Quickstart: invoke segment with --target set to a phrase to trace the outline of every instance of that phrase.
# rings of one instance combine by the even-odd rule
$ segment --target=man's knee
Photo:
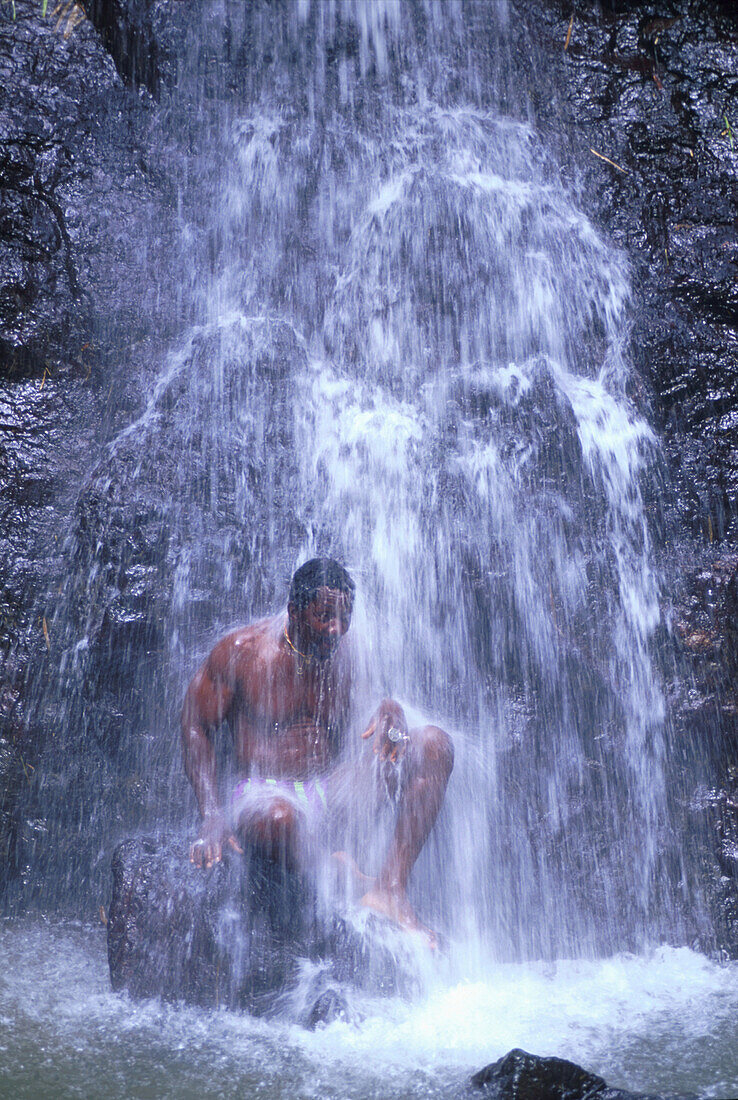
[[[293,848],[298,826],[298,811],[288,800],[276,797],[257,812],[251,813],[244,823],[244,832],[249,835],[258,843],[276,852],[279,848]]]
[[[432,774],[447,781],[452,771],[454,763],[454,749],[452,740],[446,732],[437,726],[428,725],[414,732],[413,741],[413,749],[418,758],[420,766],[424,772]]]
[[[297,824],[297,812],[293,804],[285,799],[281,798],[274,798],[268,808],[267,815],[268,819],[274,829],[289,832],[294,831]]]

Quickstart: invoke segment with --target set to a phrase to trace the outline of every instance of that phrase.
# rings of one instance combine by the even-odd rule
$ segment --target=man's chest
[[[277,669],[266,675],[244,678],[234,701],[237,710],[245,721],[260,725],[285,724],[307,721],[323,725],[333,725],[340,721],[347,709],[349,684],[336,668],[308,668],[304,670],[290,669]]]

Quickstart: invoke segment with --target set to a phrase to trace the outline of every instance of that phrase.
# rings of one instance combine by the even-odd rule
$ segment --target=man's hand
[[[190,849],[190,861],[200,868],[209,869],[213,864],[222,861],[223,848],[227,845],[237,852],[243,855],[243,850],[238,844],[236,839],[226,825],[225,820],[221,814],[210,814],[203,819],[202,834],[192,845]]]
[[[388,760],[394,763],[401,759],[405,752],[409,741],[407,721],[402,707],[392,699],[383,699],[362,736],[363,741],[376,734],[376,739],[373,752],[380,756],[380,760],[384,762]]]

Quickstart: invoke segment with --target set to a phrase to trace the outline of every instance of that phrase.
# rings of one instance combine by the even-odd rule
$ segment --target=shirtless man
[[[298,569],[291,582],[287,612],[234,631],[219,641],[188,687],[182,712],[182,741],[185,770],[195,792],[202,819],[201,837],[191,847],[191,860],[203,869],[220,860],[226,845],[240,852],[239,840],[258,846],[269,856],[293,866],[300,858],[300,835],[315,814],[331,814],[331,801],[349,788],[366,811],[368,787],[379,788],[369,753],[356,762],[338,760],[346,743],[352,698],[352,666],[344,637],[350,626],[355,584],[343,567],[331,559],[313,559]],[[435,725],[409,729],[402,707],[391,699],[383,699],[360,737],[371,740],[385,778],[386,798],[395,787],[396,817],[393,836],[377,878],[370,881],[360,902],[405,928],[423,932],[433,945],[435,937],[419,922],[406,896],[410,873],[440,810],[453,764],[453,747],[447,734]],[[227,808],[220,806],[213,735],[224,720],[230,725],[240,780]]]

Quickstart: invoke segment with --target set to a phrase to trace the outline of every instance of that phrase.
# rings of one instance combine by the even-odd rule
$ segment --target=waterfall
[[[89,828],[99,882],[112,838],[132,828],[185,822],[194,810],[172,729],[187,680],[219,633],[281,605],[293,567],[318,552],[342,559],[360,589],[353,634],[360,639],[375,698],[391,692],[417,717],[443,725],[455,739],[457,762],[442,817],[416,869],[413,888],[420,908],[473,950],[508,958],[587,954],[655,942],[683,926],[673,880],[663,694],[651,652],[660,617],[658,574],[643,494],[653,477],[659,442],[633,399],[628,352],[630,297],[627,263],[580,211],[517,97],[510,55],[512,23],[508,6],[359,1],[246,6],[224,0],[193,16],[192,55],[182,60],[180,87],[170,96],[171,141],[198,202],[183,203],[181,310],[195,322],[174,344],[135,418],[114,436],[81,492],[67,549],[71,580],[52,627],[65,638],[60,699],[44,684],[41,706],[56,713],[66,763],[43,780],[53,828],[69,832],[94,802]],[[67,891],[88,880],[74,857],[65,869]],[[70,803],[65,793],[76,768],[78,787]],[[105,785],[117,811],[99,803]],[[91,775],[85,752],[100,762]]]
[[[217,212],[222,261],[205,294],[211,326],[235,310],[290,325],[305,353],[294,363],[283,443],[292,453],[289,496],[278,499],[268,454],[259,469],[272,507],[270,540],[260,540],[260,572],[290,544],[293,564],[318,552],[340,557],[356,575],[361,595],[355,630],[363,638],[377,696],[390,692],[453,732],[458,761],[439,835],[418,868],[416,889],[436,916],[503,954],[551,954],[633,944],[661,934],[664,905],[659,848],[667,827],[663,738],[664,706],[648,643],[659,621],[658,584],[640,485],[653,466],[658,441],[628,395],[628,277],[625,261],[594,229],[559,182],[557,168],[530,125],[469,92],[467,101],[445,88],[440,63],[423,64],[417,45],[404,72],[396,69],[402,34],[420,34],[405,5],[301,5],[297,23],[317,14],[321,56],[358,36],[358,58],[339,57],[334,91],[325,72],[308,82],[305,105],[295,106],[266,89],[230,121],[228,170]],[[458,9],[428,5],[425,35],[458,32]],[[499,15],[486,24],[505,53]],[[208,377],[217,389],[223,360],[215,359]],[[285,538],[287,515],[302,533]]]
[[[180,232],[141,293],[166,319],[159,332],[119,352],[94,462],[74,487],[67,530],[47,533],[63,562],[30,616],[45,658],[27,684],[44,750],[23,776],[13,877],[0,930],[6,965],[0,975],[0,1093],[141,1095],[440,1096],[462,1094],[471,1073],[515,1047],[576,1060],[618,1088],[731,1096],[735,1092],[736,964],[705,957],[704,851],[684,827],[685,807],[699,781],[696,749],[675,743],[661,669],[671,657],[661,607],[667,576],[661,530],[661,447],[630,360],[630,324],[636,308],[627,260],[588,218],[526,102],[522,68],[541,64],[525,24],[531,10],[510,0],[213,0],[156,8],[184,28],[182,55],[162,57],[178,74],[145,116]],[[187,682],[225,632],[283,608],[294,568],[319,553],[340,559],[358,585],[350,636],[366,684],[346,753],[360,753],[362,723],[383,695],[400,699],[412,724],[436,722],[454,738],[455,765],[441,813],[410,878],[409,901],[442,941],[438,952],[327,890],[328,925],[349,930],[382,980],[362,982],[354,956],[327,949],[273,951],[278,985],[237,1013],[220,1000],[222,958],[241,980],[265,926],[264,905],[245,935],[238,889],[254,887],[253,865],[233,858],[197,880],[218,938],[210,961],[218,1009],[112,992],[104,945],[112,853],[125,837],[190,883],[198,872],[181,858],[196,834],[196,801],[184,775],[177,723]],[[339,987],[350,1014],[310,1031],[303,1027],[322,980]],[[172,974],[179,974],[180,900],[164,887]],[[224,798],[237,776],[227,729],[214,739]],[[353,853],[368,873],[378,845],[366,835]],[[206,939],[198,925],[182,953]]]

